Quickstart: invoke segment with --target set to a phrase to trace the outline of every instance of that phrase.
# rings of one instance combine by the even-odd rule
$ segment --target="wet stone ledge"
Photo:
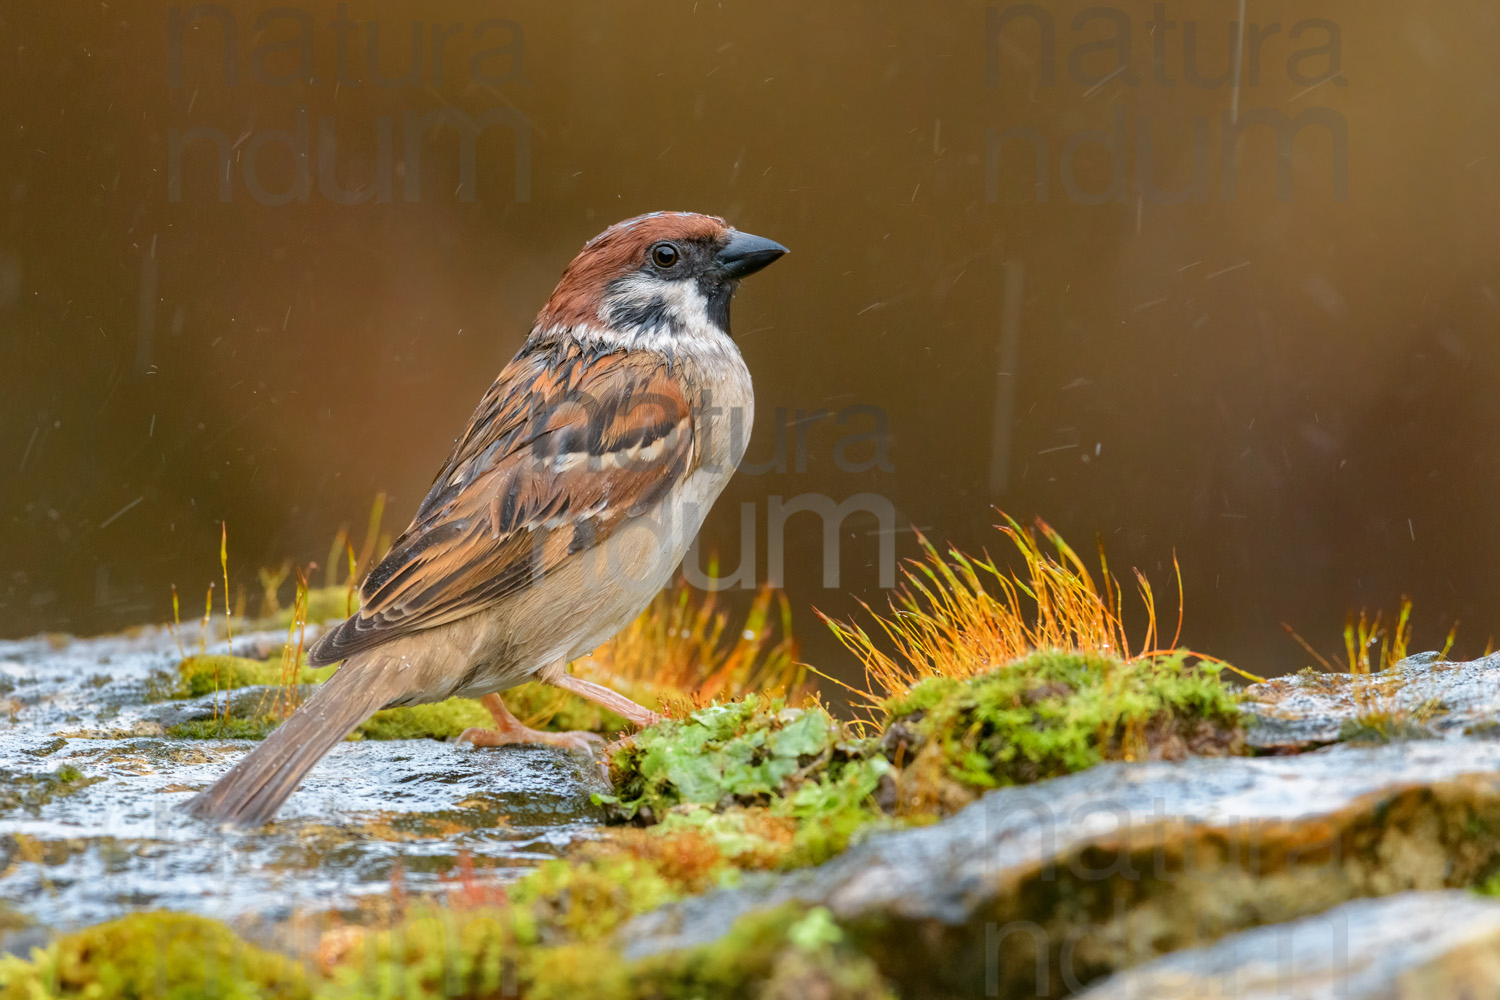
[[[0,906],[59,931],[80,927],[146,909],[169,909],[231,920],[275,921],[300,911],[357,906],[364,897],[390,892],[396,871],[410,891],[436,888],[464,854],[482,860],[471,875],[480,885],[509,883],[535,864],[597,834],[603,815],[589,798],[604,787],[593,762],[544,745],[479,751],[429,739],[341,743],[315,768],[272,826],[248,833],[218,834],[175,808],[224,772],[254,743],[233,739],[173,739],[163,735],[166,726],[214,716],[214,695],[178,702],[150,700],[152,672],[172,669],[182,656],[167,630],[152,628],[90,640],[40,639],[0,642],[0,766],[9,792],[0,796]],[[220,693],[218,711],[227,701],[238,716],[267,698],[260,688]],[[235,652],[278,646],[284,634],[236,636]],[[0,927],[0,949],[10,946]]]
[[[1251,748],[1272,752],[1295,752],[1340,741],[1382,742],[1399,739],[1500,738],[1500,652],[1474,661],[1448,662],[1434,651],[1411,656],[1380,672],[1368,675],[1307,671],[1249,686],[1244,707],[1256,719],[1246,738]]]
[[[1173,998],[1224,1000],[1424,1000],[1495,997],[1500,991],[1500,903],[1468,893],[1404,893],[1384,898],[1353,901],[1312,917],[1232,935],[1212,946],[1180,952],[1113,977],[1080,995],[1080,1000],[1167,1000]]]
[[[1068,996],[1112,973],[1252,927],[1295,921],[1357,898],[1474,886],[1500,867],[1500,742],[1421,741],[1373,747],[1340,746],[1292,757],[1193,760],[1179,764],[1109,764],[1033,786],[998,789],[951,818],[930,827],[877,835],[817,869],[746,881],[742,886],[673,904],[637,918],[621,931],[625,958],[640,958],[714,942],[740,917],[782,906],[823,907],[906,997]]]

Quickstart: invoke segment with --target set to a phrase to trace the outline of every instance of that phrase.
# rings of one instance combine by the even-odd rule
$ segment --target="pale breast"
[[[618,526],[601,545],[579,553],[532,588],[494,611],[474,632],[473,659],[486,665],[469,673],[459,694],[470,696],[502,690],[531,679],[537,670],[560,660],[572,660],[589,653],[633,621],[671,579],[707,515],[745,454],[754,417],[751,377],[732,342],[718,356],[698,362],[678,362],[690,366],[689,381],[699,389],[693,396],[695,445],[701,457],[692,470],[668,491],[656,507]]]

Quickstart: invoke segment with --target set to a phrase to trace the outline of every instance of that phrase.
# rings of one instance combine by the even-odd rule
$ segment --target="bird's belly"
[[[602,547],[606,555],[598,578],[601,601],[598,618],[577,634],[564,655],[569,661],[590,652],[632,622],[670,581],[701,527],[708,512],[729,477],[699,470],[691,475],[663,501],[656,511],[623,524]]]
[[[472,697],[504,690],[532,679],[537,671],[562,659],[570,661],[591,652],[637,618],[669,582],[733,469],[695,470],[653,510],[620,524],[601,545],[581,553],[496,610],[453,624],[474,628],[469,669],[462,673],[451,693],[456,696]]]

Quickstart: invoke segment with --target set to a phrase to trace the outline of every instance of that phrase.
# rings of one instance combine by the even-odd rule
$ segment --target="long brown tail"
[[[181,807],[191,815],[227,827],[246,828],[258,826],[270,820],[312,767],[364,720],[395,697],[397,657],[376,651],[350,659],[261,744],[214,784]]]

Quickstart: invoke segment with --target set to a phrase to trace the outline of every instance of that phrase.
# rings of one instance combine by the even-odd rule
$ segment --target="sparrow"
[[[641,613],[667,582],[744,453],[753,416],[752,380],[729,330],[730,302],[740,281],[788,252],[774,241],[734,230],[717,216],[659,211],[620,222],[588,242],[566,269],[522,346],[484,395],[409,525],[360,585],[360,611],[321,636],[306,654],[309,665],[343,664],[298,710],[219,780],[184,805],[186,812],[224,827],[252,828],[270,820],[314,764],[379,708],[479,697],[494,717],[494,729],[468,729],[459,739],[483,746],[533,742],[585,747],[595,734],[538,732],[524,727],[505,707],[499,692],[531,680],[552,684],[600,705],[643,727],[660,716],[608,688],[571,675],[566,665],[609,639]]]

